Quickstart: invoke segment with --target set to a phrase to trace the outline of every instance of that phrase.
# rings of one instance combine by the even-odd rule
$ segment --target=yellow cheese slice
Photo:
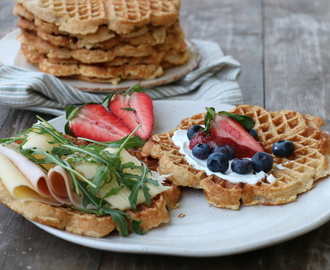
[[[47,134],[39,134],[34,132],[30,132],[27,137],[25,142],[22,146],[23,149],[37,148],[44,151],[50,151],[53,146],[58,145],[56,144],[50,144],[49,142],[53,141],[54,139],[51,135]],[[41,164],[42,166],[48,170],[55,166],[54,164]],[[34,157],[38,159],[42,159],[46,157],[45,156],[41,154],[35,154]]]
[[[20,153],[8,147],[0,145],[0,153],[10,160],[16,167],[25,177],[33,187],[33,189],[37,191],[39,195],[43,197],[52,199],[52,197],[47,186],[46,181],[47,176],[45,172],[36,164]]]
[[[53,200],[40,196],[26,178],[8,158],[1,154],[0,155],[0,178],[10,194],[15,199],[21,201],[38,201],[54,205],[61,205]]]
[[[25,143],[22,146],[23,149],[34,148],[38,148],[44,151],[49,151],[51,147],[51,145],[49,142],[53,141],[53,137],[47,134],[40,134],[32,132],[30,132],[27,137],[27,139]]]
[[[109,202],[113,208],[118,208],[116,209],[123,210],[130,209],[131,207],[130,203],[128,198],[131,192],[127,187],[123,187],[116,195],[112,195],[104,199]],[[153,172],[146,175],[154,180],[158,181],[158,187],[150,183],[145,184],[149,189],[148,193],[153,197],[154,196],[170,188],[170,187],[162,185],[164,180],[166,176],[158,174],[157,172]],[[141,166],[141,162],[135,157],[131,155],[123,148],[120,153],[121,158],[123,163],[132,162],[137,166]],[[114,179],[109,183],[100,189],[100,196],[104,196],[113,188],[118,187],[118,182]],[[142,190],[139,190],[138,194],[137,203],[138,204],[142,203],[146,201]],[[137,169],[132,169],[128,168],[124,171],[137,175],[141,175],[141,170]],[[105,150],[111,152],[109,153],[114,153],[117,149],[112,148],[108,148]]]

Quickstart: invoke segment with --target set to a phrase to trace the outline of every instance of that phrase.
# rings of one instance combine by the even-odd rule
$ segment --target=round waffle
[[[187,162],[171,139],[176,129],[188,129],[192,125],[196,124],[200,125],[204,123],[204,113],[199,114],[183,120],[179,124],[177,128],[166,133],[154,135],[142,149],[142,155],[159,159],[158,170],[162,173],[172,173],[170,180],[177,185],[203,189],[207,201],[214,206],[238,210],[242,204],[247,205],[263,204],[268,205],[277,205],[296,201],[297,195],[310,190],[318,179],[330,175],[330,136],[318,128],[324,123],[321,118],[301,114],[297,112],[287,110],[271,112],[257,106],[239,105],[232,112],[251,116],[256,122],[255,127],[258,131],[260,141],[263,145],[266,152],[271,153],[272,144],[278,140],[287,139],[292,141],[295,146],[295,153],[287,158],[280,158],[273,156],[274,160],[273,168],[269,173],[277,179],[270,183],[266,178],[254,185],[243,183],[234,184],[213,174],[208,176],[204,171],[195,169]]]
[[[163,74],[163,68],[159,65],[164,53],[160,52],[154,55],[156,56],[134,58],[118,57],[111,61],[96,65],[88,65],[80,62],[74,59],[67,59],[47,58],[23,44],[21,50],[22,53],[29,62],[39,67],[40,71],[60,77],[74,76],[74,78],[92,82],[111,82],[112,84],[116,84],[123,79],[155,79]]]
[[[85,36],[80,35],[79,37],[71,37],[67,35],[54,34],[48,33],[40,29],[31,21],[21,18],[18,22],[18,26],[22,29],[27,30],[31,32],[43,40],[48,42],[51,45],[55,47],[63,47],[75,50],[84,48],[89,49],[96,48],[104,50],[108,50],[115,46],[122,44],[129,44],[133,46],[137,46],[143,44],[145,44],[153,46],[164,42],[166,37],[167,31],[167,27],[155,27],[151,29],[144,28],[149,31],[144,31],[140,34],[132,37],[125,37],[114,34],[108,36],[102,32],[107,32],[107,29],[103,28],[100,28],[99,34],[108,38],[106,39],[101,39],[102,41],[94,35],[92,34]],[[174,32],[176,31],[171,29],[167,32]],[[176,23],[175,27],[179,27]]]
[[[46,41],[40,38],[32,32],[24,30],[22,30],[19,39],[21,43],[32,47],[41,54],[46,54],[48,58],[68,59],[72,58],[84,63],[96,63],[107,62],[113,60],[116,56],[137,57],[149,56],[155,53],[155,49],[151,46],[146,44],[142,44],[137,46],[133,46],[128,44],[124,44],[116,46],[108,50],[94,49],[96,50],[82,49],[72,50],[68,48],[62,47],[57,47],[52,45]]]
[[[168,25],[174,22],[178,19],[178,13],[180,5],[180,0],[143,0],[139,1],[133,0],[87,0],[83,1],[61,0],[16,0],[16,2],[22,5],[26,10],[44,21],[57,26],[59,30],[72,34],[87,34],[94,33],[98,31],[99,26],[106,25],[111,30],[119,34],[125,34],[129,33],[138,27],[140,28],[146,25],[151,24],[156,26],[163,25]]]

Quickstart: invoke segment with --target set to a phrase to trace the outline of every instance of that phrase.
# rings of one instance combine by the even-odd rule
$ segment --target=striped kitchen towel
[[[210,100],[233,105],[242,104],[242,94],[237,81],[239,75],[241,71],[241,65],[234,59],[230,56],[225,56],[217,43],[210,41],[206,41],[194,39],[192,41],[196,46],[199,52],[201,60],[198,66],[191,72],[182,78],[174,82],[164,85],[157,86],[145,89],[145,91],[152,99],[201,100],[206,101]],[[85,92],[76,89],[57,78],[48,74],[18,67],[5,65],[0,68],[0,105],[57,115],[64,115],[64,109],[69,105],[80,105],[89,102],[101,103],[103,99],[107,96],[107,93],[97,92]]]

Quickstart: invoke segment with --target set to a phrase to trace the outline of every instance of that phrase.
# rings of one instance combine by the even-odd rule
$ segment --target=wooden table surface
[[[242,72],[239,82],[244,98],[244,103],[263,106],[270,110],[289,109],[323,117],[326,122],[325,130],[329,131],[330,107],[330,2],[321,0],[244,0],[182,0],[181,15],[181,23],[188,38],[197,38],[216,41],[227,55],[231,55],[242,64]],[[158,269],[330,269],[330,222],[304,235],[280,244],[236,255],[206,258],[188,258],[184,257],[106,252],[74,244],[60,239],[41,230],[21,216],[1,205],[0,210],[0,269]],[[36,113],[0,107],[0,138],[7,137],[31,125],[35,120]],[[17,18],[11,14],[14,2],[7,0],[0,0],[0,35],[4,33],[15,26]],[[47,119],[52,119],[52,115],[41,115]]]

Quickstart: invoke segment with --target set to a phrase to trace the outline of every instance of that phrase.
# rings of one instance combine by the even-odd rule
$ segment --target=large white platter
[[[143,236],[132,234],[127,237],[120,237],[116,232],[100,239],[76,235],[36,223],[40,228],[58,237],[77,244],[107,251],[134,253],[159,254],[200,257],[231,255],[248,251],[276,244],[306,233],[326,223],[330,218],[329,196],[330,192],[330,178],[320,180],[312,190],[299,196],[297,201],[286,205],[278,206],[263,206],[243,207],[238,211],[214,208],[206,202],[202,191],[187,188],[183,190],[180,208],[170,211],[171,221],[167,224],[154,229]],[[173,128],[183,118],[204,111],[205,106],[214,107],[218,110],[229,110],[232,106],[221,104],[217,104],[188,101],[155,101],[156,132],[161,132]],[[50,122],[62,131],[65,121],[64,117],[59,117]],[[179,214],[186,215],[180,218]]]
[[[36,71],[38,71],[37,67],[27,62],[24,57],[20,52],[20,42],[16,39],[20,31],[19,29],[13,29],[0,38],[0,65],[10,65],[25,68]],[[153,80],[144,80],[140,81],[141,86],[145,88],[166,84],[177,80],[183,77],[193,70],[198,64],[200,60],[200,56],[197,47],[191,42],[187,40],[187,43],[189,47],[189,60],[185,64],[167,69],[162,76]],[[140,82],[138,80],[129,80],[123,81],[116,85],[113,85],[109,83],[92,83],[79,80],[61,78],[62,81],[82,91],[95,92],[109,92],[126,90],[126,89]]]

